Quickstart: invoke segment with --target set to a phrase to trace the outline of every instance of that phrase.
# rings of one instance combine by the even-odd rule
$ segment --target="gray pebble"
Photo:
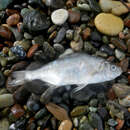
[[[4,118],[0,120],[0,130],[8,130],[9,128],[9,123],[8,119]]]
[[[24,38],[27,39],[32,39],[32,35],[28,34],[30,33],[25,32],[24,34]]]
[[[116,58],[120,60],[120,61],[124,59],[125,57],[125,53],[121,51],[118,49],[117,50],[116,48],[115,53]]]
[[[107,123],[109,123],[107,124],[113,127],[117,125],[119,123],[113,119],[109,119]]]

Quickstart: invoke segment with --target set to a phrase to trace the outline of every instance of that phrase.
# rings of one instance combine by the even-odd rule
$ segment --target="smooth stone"
[[[62,121],[58,129],[59,130],[71,130],[72,128],[72,124],[71,120],[66,120]]]
[[[73,53],[75,52],[70,48],[69,48],[65,50],[64,53],[59,56],[59,58],[61,58]]]
[[[73,121],[74,127],[78,127],[79,126],[79,122],[78,118],[74,118]]]
[[[102,107],[98,109],[98,113],[103,120],[107,119],[108,117],[108,112],[106,108],[104,107]]]
[[[80,124],[79,129],[80,130],[94,130],[94,129],[90,124],[88,121],[84,121],[84,122]]]
[[[4,85],[5,81],[5,77],[1,71],[0,72],[0,87]]]
[[[32,35],[26,32],[24,32],[24,38],[29,40],[30,39],[34,38],[32,36]]]
[[[114,54],[114,50],[108,46],[107,45],[103,45],[102,47],[101,45],[100,51],[103,52],[104,52],[111,56],[112,55]]]
[[[84,29],[82,33],[82,36],[85,41],[91,34],[91,29],[87,27],[87,28]]]
[[[39,119],[45,116],[47,116],[48,112],[46,108],[43,108],[41,109],[36,113],[34,117],[35,119]]]
[[[107,123],[109,123],[107,124],[113,127],[117,125],[119,123],[113,119],[109,119]]]
[[[116,16],[112,15],[114,14],[106,13],[101,13],[97,15],[94,21],[95,23],[95,25],[98,30],[99,31],[104,34],[112,36],[118,35],[120,31],[121,32],[122,31],[124,27],[124,23],[120,17]]]
[[[59,43],[65,38],[66,32],[66,30],[63,26],[58,32],[56,38],[54,39],[54,43]]]
[[[123,99],[119,99],[119,104],[125,107],[130,107],[130,94],[128,95],[124,98]]]
[[[69,16],[69,14],[67,10],[65,9],[59,9],[55,10],[53,13],[52,11],[51,18],[52,22],[57,25],[61,25],[65,23]]]
[[[128,58],[124,58],[126,59],[121,60],[120,64],[119,64],[123,71],[123,72],[127,72],[129,66],[129,62]]]
[[[50,102],[51,103],[46,104],[46,108],[49,109],[47,110],[53,114],[55,118],[61,121],[65,120],[69,120],[69,117],[67,111],[63,108],[57,105]]]
[[[93,46],[97,48],[100,47],[101,43],[96,41],[90,41],[90,42]]]
[[[101,34],[100,36],[99,32],[95,31],[93,32],[92,32],[90,36],[91,40],[96,41],[96,42],[99,41],[99,43],[102,39]]]
[[[121,51],[118,49],[117,50],[116,48],[115,53],[116,58],[120,60],[120,61],[124,59],[125,57],[125,53]]]
[[[2,94],[4,95],[0,95],[0,108],[8,107],[14,104],[14,102],[13,95],[11,94]]]
[[[0,120],[0,130],[9,130],[9,122],[7,118],[4,118]]]
[[[6,9],[9,4],[13,2],[13,0],[0,0],[0,10],[2,10]]]
[[[101,118],[98,114],[94,113],[90,113],[88,117],[89,117],[89,121],[90,123],[93,127],[98,129],[99,130],[103,130],[103,122]]]
[[[113,84],[112,89],[113,89],[115,93],[118,98],[122,98],[126,96],[128,96],[126,95],[130,93],[130,86],[127,85],[122,83],[115,83],[117,84]]]
[[[130,39],[128,39],[126,43],[128,47],[128,53],[130,53]]]
[[[57,52],[59,53],[57,54],[62,54],[64,51],[65,50],[63,45],[57,43],[53,45],[53,46],[56,51]]]

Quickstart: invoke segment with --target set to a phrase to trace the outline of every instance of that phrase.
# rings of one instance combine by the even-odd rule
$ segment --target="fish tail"
[[[14,86],[18,86],[24,84],[26,79],[25,76],[26,72],[24,71],[14,71],[16,72],[12,72],[11,76],[12,80],[10,81],[9,85]]]

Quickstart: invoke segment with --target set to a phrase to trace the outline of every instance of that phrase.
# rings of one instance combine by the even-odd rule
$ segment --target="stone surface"
[[[124,59],[125,57],[125,53],[119,50],[120,49],[115,49],[115,54],[116,58],[120,60],[120,61]]]
[[[8,107],[14,104],[14,102],[13,95],[11,94],[2,94],[4,95],[0,95],[0,108]]]
[[[61,25],[65,23],[69,16],[69,14],[67,10],[63,9],[57,9],[59,10],[54,10],[56,11],[52,12],[51,17],[52,22],[57,25]]]
[[[4,118],[0,120],[0,130],[9,130],[9,123],[8,119]]]
[[[58,129],[59,130],[71,130],[72,128],[72,122],[69,120],[66,120],[62,121]]]
[[[91,29],[89,28],[85,28],[82,33],[82,36],[85,41],[88,37],[89,37],[91,33]]]
[[[61,120],[59,121],[65,120],[69,120],[69,117],[67,111],[63,108],[57,105],[52,103],[48,103],[47,105],[46,103],[46,109],[47,107],[48,111],[52,113],[56,119]]]
[[[121,32],[123,30],[124,26],[124,24],[121,18],[113,15],[109,13],[101,13],[97,15],[94,21],[95,23],[95,25],[98,30],[99,31],[104,34],[112,36],[118,35],[120,31]],[[111,18],[111,22],[110,20]]]
[[[118,123],[117,127],[116,125],[116,130],[121,130],[123,128],[125,121],[123,120],[121,120],[117,118],[117,120],[116,120]]]
[[[0,0],[0,10],[6,9],[9,4],[12,3],[13,0]]]
[[[130,107],[130,95],[128,95],[124,98],[119,100],[119,102],[122,106],[126,107]]]

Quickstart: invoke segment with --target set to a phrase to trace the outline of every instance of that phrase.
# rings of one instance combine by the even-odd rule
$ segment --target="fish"
[[[49,95],[49,93],[52,93],[56,88],[67,85],[77,85],[77,87],[72,91],[75,93],[79,91],[89,84],[94,84],[112,80],[116,78],[121,75],[123,71],[122,71],[121,67],[118,66],[113,63],[107,61],[107,60],[100,57],[90,55],[86,53],[81,53],[76,52],[78,53],[73,53],[57,59],[46,64],[39,68],[35,70],[16,71],[12,73],[13,80],[11,81],[10,85],[15,86],[21,85],[27,82],[30,82],[37,79],[47,83],[51,85],[50,86],[44,93],[43,96],[48,97],[45,95]]]

